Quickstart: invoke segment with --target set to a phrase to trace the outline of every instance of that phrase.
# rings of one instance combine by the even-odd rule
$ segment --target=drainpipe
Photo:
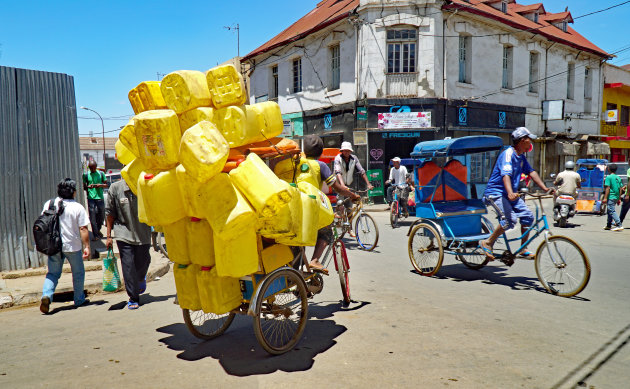
[[[442,49],[443,59],[442,57],[443,65],[443,88],[444,110],[443,119],[444,133],[443,137],[445,138],[447,136],[448,122],[447,124],[448,110],[448,103],[447,82],[448,78],[447,76],[446,53],[446,30],[447,24],[449,19],[457,14],[458,10],[456,8],[455,12],[450,15],[443,21],[442,38]]]

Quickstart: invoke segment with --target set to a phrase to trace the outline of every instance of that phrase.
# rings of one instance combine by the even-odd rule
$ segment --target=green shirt
[[[620,197],[620,191],[622,186],[622,182],[620,177],[613,173],[612,173],[606,177],[605,181],[604,186],[610,188],[608,200],[618,200]]]
[[[83,176],[84,185],[98,184],[102,184],[106,183],[106,178],[103,172],[96,170],[98,171],[85,173]],[[97,200],[104,200],[103,192],[103,188],[87,188],[87,195],[88,199]]]

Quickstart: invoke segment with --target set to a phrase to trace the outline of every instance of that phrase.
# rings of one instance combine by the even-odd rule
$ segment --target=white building
[[[509,143],[509,133],[518,126],[526,126],[533,132],[551,141],[554,137],[585,138],[599,136],[603,86],[602,65],[609,55],[568,26],[573,22],[570,12],[548,13],[542,4],[521,5],[512,0],[426,0],[404,1],[354,0],[322,0],[313,10],[274,38],[243,58],[251,67],[251,102],[276,98],[295,136],[313,133],[321,135],[329,146],[338,146],[342,140],[355,141],[361,159],[370,169],[381,168],[394,156],[408,157],[413,145],[422,140],[473,134],[496,134]],[[543,101],[558,100],[565,106],[556,120],[542,121]],[[533,160],[544,174],[551,173],[538,158],[541,153],[553,160],[555,151],[543,142],[536,150]]]
[[[105,154],[105,161],[107,165],[107,171],[111,170],[116,171],[120,170],[122,166],[115,158],[115,144],[118,138],[108,137],[105,138],[105,149],[103,146],[103,137],[79,137],[79,143],[81,164],[84,170],[86,170],[88,163],[92,160],[96,161],[98,169],[105,169],[103,154]]]

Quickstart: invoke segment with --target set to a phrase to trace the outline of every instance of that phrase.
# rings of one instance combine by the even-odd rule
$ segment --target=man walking
[[[606,178],[604,184],[605,187],[604,200],[607,206],[607,223],[604,230],[621,231],[624,229],[621,224],[621,221],[616,212],[615,208],[620,198],[620,195],[622,184],[621,178],[615,174],[617,170],[617,164],[612,163],[607,166],[610,173]],[[614,220],[614,227],[611,225]]]
[[[92,240],[102,239],[103,237],[100,230],[104,220],[105,210],[103,188],[107,187],[106,177],[102,171],[98,171],[96,162],[93,160],[88,163],[89,171],[88,173],[84,173],[83,180],[84,189],[87,193],[89,214],[93,237]]]
[[[88,217],[83,206],[74,200],[76,193],[76,182],[69,177],[59,182],[57,190],[58,197],[53,200],[57,211],[62,203],[65,210],[59,215],[59,225],[62,243],[62,252],[48,257],[48,269],[43,287],[40,309],[41,313],[48,314],[57,284],[62,272],[64,260],[67,259],[71,268],[73,281],[74,305],[78,307],[86,303],[84,288],[85,273],[83,260],[88,259],[90,255],[90,248],[89,233],[87,228],[88,222]],[[42,213],[49,208],[51,199],[44,204]]]
[[[113,227],[121,259],[122,270],[125,286],[129,299],[127,305],[128,309],[137,309],[139,305],[139,297],[146,289],[146,276],[151,260],[150,254],[151,228],[145,224],[140,222],[138,218],[138,200],[123,179],[112,184],[108,192],[106,209],[107,219],[107,234],[106,247],[111,248],[113,244],[111,231]]]

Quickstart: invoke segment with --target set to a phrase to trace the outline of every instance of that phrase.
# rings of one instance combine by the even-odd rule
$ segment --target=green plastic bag
[[[115,256],[112,248],[109,248],[107,257],[103,261],[103,291],[110,292],[114,292],[118,290],[121,286],[121,282],[120,277],[117,266],[117,260]]]

